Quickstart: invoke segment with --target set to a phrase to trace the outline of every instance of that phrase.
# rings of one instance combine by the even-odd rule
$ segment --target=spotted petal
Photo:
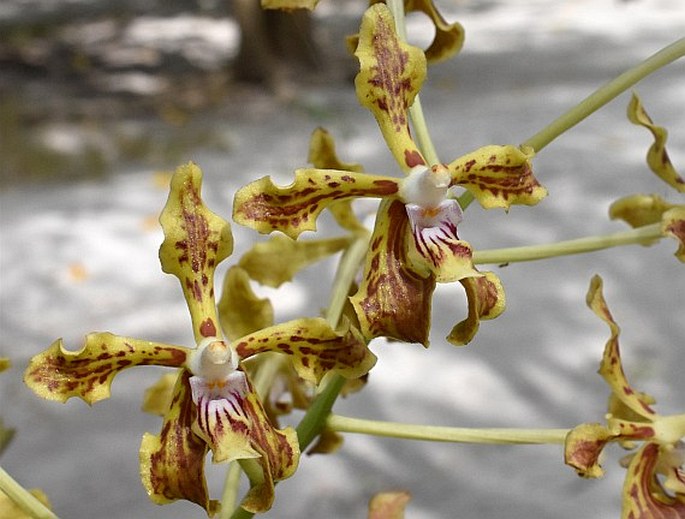
[[[652,419],[655,415],[648,398],[635,391],[630,387],[623,370],[620,355],[618,339],[620,330],[613,318],[602,293],[602,279],[598,276],[594,276],[591,281],[586,300],[588,305],[596,315],[602,319],[609,326],[611,333],[610,337],[606,344],[599,372],[610,387],[613,393],[630,409],[638,415],[648,420]]]
[[[465,287],[468,304],[468,313],[467,318],[455,325],[447,337],[450,343],[457,346],[468,344],[478,331],[481,320],[495,319],[505,310],[505,292],[499,279],[493,272],[485,272],[482,276],[464,278],[459,281]]]
[[[461,210],[457,201],[452,199],[446,199],[436,208],[427,209],[415,204],[406,204],[406,209],[415,246],[409,249],[408,259],[417,272],[424,272],[424,278],[430,273],[434,275],[437,282],[442,283],[450,282],[481,275],[473,268],[472,257],[472,249],[468,243],[458,238],[457,233],[457,226],[461,219]]]
[[[364,279],[356,294],[350,299],[358,318],[362,333],[369,340],[375,337],[383,336],[407,342],[417,342],[427,346],[430,326],[431,299],[435,286],[435,278],[431,273],[425,278],[409,268],[406,259],[408,247],[415,247],[409,227],[409,221],[404,203],[397,199],[383,200],[378,211],[364,270]]]
[[[646,443],[641,448],[630,463],[624,484],[623,493],[622,519],[680,519],[685,517],[685,494],[679,493],[672,494],[666,491],[657,477],[657,470],[660,458],[663,454],[662,450],[668,448],[654,443]]]
[[[214,273],[216,265],[232,253],[233,243],[229,223],[212,212],[204,204],[201,197],[202,173],[196,165],[190,164],[179,167],[172,179],[169,197],[160,219],[165,236],[159,252],[163,271],[176,276],[180,281],[191,315],[196,342],[217,335],[217,320],[214,296]]]
[[[582,424],[572,429],[566,437],[564,451],[565,463],[575,468],[579,475],[586,478],[598,478],[603,476],[604,472],[600,465],[599,461],[600,455],[608,442],[613,440],[617,436],[604,426],[596,423]]]
[[[375,363],[375,357],[368,349],[363,339],[357,330],[348,324],[342,331],[335,331],[326,320],[321,318],[303,318],[280,324],[257,331],[230,344],[243,360],[256,354],[267,351],[275,351],[291,355],[295,369],[305,379],[318,384],[325,373],[331,370],[336,370],[347,378],[355,378],[366,374]]]
[[[174,388],[170,407],[164,415],[163,427],[160,435],[144,434],[139,454],[141,479],[150,499],[158,504],[166,504],[179,499],[189,500],[204,508],[211,517],[218,509],[218,502],[209,500],[204,473],[204,462],[208,449],[206,443],[192,432],[191,428],[195,411],[189,384],[190,373],[184,369],[180,373]]]
[[[408,111],[420,89],[426,75],[426,62],[423,50],[400,41],[396,34],[393,16],[384,4],[377,4],[370,7],[363,16],[359,37],[359,43],[355,53],[360,63],[360,70],[355,79],[356,92],[361,104],[373,112],[390,150],[402,169],[407,173],[412,167],[426,163],[411,136],[409,125]]]
[[[501,208],[508,209],[512,204],[534,205],[547,195],[546,189],[541,186],[533,174],[530,161],[533,156],[533,150],[529,148],[522,150],[513,146],[488,145],[455,160],[447,166],[452,176],[452,185],[461,185],[470,191],[484,208]]]
[[[136,365],[152,365],[178,367],[183,365],[190,350],[187,348],[117,336],[110,333],[92,333],[87,335],[82,349],[78,351],[65,350],[61,339],[56,340],[49,348],[31,359],[24,375],[24,381],[35,393],[44,398],[64,402],[72,397],[79,397],[90,404],[109,397],[111,384],[114,376],[122,370]]]
[[[296,434],[292,427],[281,431],[274,429],[269,421],[258,397],[254,392],[245,374],[241,371],[235,371],[222,384],[208,383],[200,377],[195,376],[190,378],[193,402],[197,405],[197,419],[194,425],[194,430],[207,444],[213,452],[213,461],[217,463],[235,460],[255,459],[261,467],[262,474],[250,474],[253,486],[241,505],[246,510],[256,513],[268,510],[273,502],[274,492],[274,482],[287,478],[293,474],[298,464],[300,452]]]
[[[634,92],[628,106],[627,113],[629,120],[634,124],[642,126],[647,129],[653,134],[654,142],[648,150],[647,159],[648,166],[657,176],[681,193],[685,192],[685,180],[678,174],[671,161],[665,146],[667,138],[667,130],[663,127],[654,124],[652,120],[644,108],[641,101]]]
[[[262,233],[269,233],[277,229],[293,239],[303,232],[316,229],[316,219],[323,209],[337,201],[359,197],[383,197],[396,193],[399,188],[398,179],[390,177],[353,173],[346,171],[319,169],[300,169],[295,172],[295,180],[290,186],[280,187],[274,184],[269,177],[264,177],[245,186],[236,193],[234,201],[233,218],[238,223],[252,228]]]

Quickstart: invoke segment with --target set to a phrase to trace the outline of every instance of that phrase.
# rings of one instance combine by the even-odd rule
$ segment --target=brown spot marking
[[[206,318],[200,325],[200,330],[199,328],[200,334],[204,337],[213,337],[217,335],[216,326],[211,318]]]
[[[420,165],[425,165],[425,161],[418,150],[410,150],[406,149],[404,152],[405,160],[406,165],[411,168]]]

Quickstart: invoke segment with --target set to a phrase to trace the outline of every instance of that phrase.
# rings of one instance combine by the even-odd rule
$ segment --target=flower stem
[[[560,135],[577,124],[613,99],[650,74],[685,55],[685,38],[681,38],[672,44],[662,49],[639,64],[604,85],[587,97],[577,105],[559,117],[540,131],[523,142],[520,146],[529,146],[538,152]]]
[[[242,471],[240,465],[236,462],[232,462],[229,467],[227,473],[221,500],[221,507],[218,515],[218,519],[229,519],[237,504],[238,498],[238,488]]]
[[[497,264],[537,260],[553,257],[584,253],[623,245],[636,244],[646,244],[655,239],[661,238],[661,224],[657,223],[629,230],[606,235],[588,237],[549,244],[475,251],[473,255],[473,264]]]
[[[326,426],[338,432],[356,433],[404,439],[462,443],[495,444],[563,444],[570,429],[527,429],[505,428],[463,428],[417,425],[392,422],[377,421],[345,417],[336,415],[329,415]]]
[[[0,467],[0,491],[4,492],[21,510],[29,516],[35,519],[57,519],[57,516],[34,496],[11,477],[5,470]]]
[[[432,165],[439,164],[440,162],[426,123],[421,103],[419,94],[417,94],[412,105],[409,108],[409,115],[417,142],[418,146],[428,163]],[[397,35],[400,41],[407,43],[407,37],[405,19],[404,4],[403,0],[388,0],[387,4],[395,20],[395,27]]]

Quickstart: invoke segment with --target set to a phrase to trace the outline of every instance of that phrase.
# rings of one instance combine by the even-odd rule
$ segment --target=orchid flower
[[[266,233],[277,230],[295,239],[304,231],[316,229],[316,220],[321,211],[337,202],[360,197],[382,198],[366,259],[363,281],[356,295],[351,298],[364,336],[368,339],[381,336],[428,345],[431,300],[435,284],[458,281],[465,287],[469,304],[469,316],[454,327],[447,340],[455,344],[466,344],[474,337],[481,319],[494,318],[504,310],[504,293],[498,278],[492,273],[480,273],[473,266],[471,245],[458,237],[457,228],[463,217],[461,207],[451,193],[454,186],[466,188],[485,208],[508,208],[513,204],[535,205],[547,192],[533,176],[531,167],[532,149],[493,145],[486,146],[446,164],[428,164],[411,135],[409,125],[409,110],[426,76],[426,59],[422,50],[400,41],[396,33],[392,16],[385,4],[374,4],[363,17],[356,54],[360,63],[360,71],[355,80],[358,98],[374,115],[389,148],[406,177],[400,178],[333,169],[308,168],[296,170],[294,183],[286,187],[275,186],[268,176],[253,182],[236,192],[233,217],[236,222]]]
[[[591,283],[587,299],[589,307],[610,326],[611,336],[606,344],[599,372],[612,390],[606,426],[598,423],[580,424],[567,435],[565,449],[565,461],[583,477],[594,478],[602,476],[603,471],[599,464],[599,457],[607,442],[617,441],[629,448],[633,448],[636,442],[642,442],[640,448],[629,457],[623,493],[622,519],[681,518],[685,516],[685,442],[685,415],[662,416],[656,413],[652,407],[654,399],[648,395],[634,390],[627,381],[621,362],[618,339],[620,331],[609,310],[602,293],[602,279],[595,275]]]
[[[27,385],[41,397],[62,402],[76,396],[91,404],[110,396],[110,386],[115,375],[123,369],[139,365],[153,365],[179,368],[169,405],[165,412],[160,435],[145,434],[140,450],[141,478],[150,498],[159,505],[182,498],[197,503],[211,515],[216,512],[217,503],[209,499],[204,474],[204,458],[211,449],[214,462],[255,460],[244,466],[251,481],[251,488],[241,505],[246,510],[260,512],[269,509],[273,500],[274,483],[292,475],[297,467],[300,451],[295,431],[290,427],[280,430],[273,427],[242,365],[243,361],[262,352],[279,352],[291,356],[297,375],[317,384],[326,372],[334,369],[346,377],[355,378],[367,373],[375,359],[357,330],[351,327],[338,332],[322,318],[300,319],[264,328],[231,341],[221,334],[215,301],[213,277],[216,266],[231,254],[233,245],[229,224],[206,207],[201,198],[201,172],[197,166],[190,164],[178,169],[172,179],[169,198],[160,218],[165,237],[160,249],[161,268],[179,279],[190,312],[196,345],[191,348],[118,336],[110,333],[92,333],[86,336],[85,344],[80,351],[67,351],[59,338],[47,350],[31,359],[24,378]]]
[[[610,219],[622,219],[634,228],[641,227],[652,224],[659,224],[661,235],[673,238],[679,243],[675,255],[681,262],[685,262],[685,204],[671,204],[656,194],[637,194],[627,196],[615,201],[610,207],[609,212]],[[685,193],[685,179],[677,172],[670,159],[666,146],[668,131],[663,127],[655,124],[644,107],[641,100],[637,94],[633,93],[627,109],[627,117],[633,124],[644,127],[652,133],[654,140],[647,153],[647,164],[652,172],[676,191],[680,193]],[[656,239],[644,245],[656,243]]]

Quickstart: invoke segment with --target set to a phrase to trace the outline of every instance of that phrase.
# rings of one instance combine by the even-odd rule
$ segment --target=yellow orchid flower
[[[567,435],[565,447],[565,461],[584,477],[595,478],[603,475],[598,459],[607,442],[618,441],[627,448],[634,448],[636,442],[642,442],[640,448],[630,456],[627,466],[628,470],[623,488],[622,519],[679,518],[685,516],[685,442],[685,415],[661,416],[653,410],[654,399],[648,395],[634,390],[629,384],[623,370],[620,355],[618,339],[620,331],[609,310],[602,293],[602,279],[595,275],[591,283],[587,299],[590,308],[610,326],[611,337],[606,344],[599,372],[612,390],[606,426],[598,423],[581,424]]]
[[[457,228],[463,216],[461,207],[450,191],[458,185],[470,191],[484,208],[508,208],[513,204],[535,205],[547,192],[533,176],[530,161],[534,152],[512,146],[486,146],[446,164],[429,165],[411,136],[408,111],[420,89],[426,74],[426,61],[423,51],[400,41],[396,34],[392,16],[385,4],[375,4],[366,11],[362,21],[356,54],[361,65],[355,82],[358,99],[373,113],[389,148],[406,176],[402,178],[368,174],[342,169],[307,168],[296,170],[293,184],[285,187],[275,186],[268,176],[251,183],[236,192],[233,216],[236,222],[266,233],[277,230],[294,239],[305,230],[316,230],[316,218],[324,209],[358,197],[382,198],[364,269],[364,279],[352,301],[366,339],[382,336],[428,345],[431,298],[436,283],[459,281],[464,285],[469,299],[469,317],[454,327],[447,340],[455,344],[467,344],[476,333],[480,320],[497,317],[504,309],[504,292],[495,274],[478,272],[473,266],[471,245],[458,237]]]
[[[91,404],[110,396],[110,386],[115,375],[123,369],[139,365],[154,365],[180,368],[166,409],[160,435],[144,434],[140,450],[141,478],[150,498],[159,505],[183,498],[196,503],[213,515],[218,503],[209,499],[204,473],[204,458],[211,449],[214,463],[254,459],[261,470],[248,472],[252,487],[241,504],[247,511],[260,512],[269,509],[273,500],[274,482],[291,476],[297,467],[300,451],[295,431],[290,427],[280,430],[273,427],[242,365],[243,361],[261,352],[280,352],[291,356],[298,375],[317,384],[327,371],[336,370],[346,377],[355,378],[365,374],[376,361],[357,330],[351,327],[337,332],[322,318],[299,319],[267,327],[232,340],[225,339],[220,330],[214,293],[214,273],[216,266],[232,253],[232,237],[229,224],[206,207],[201,198],[201,170],[192,163],[179,168],[172,179],[169,198],[160,219],[166,237],[159,250],[163,270],[179,279],[190,312],[196,344],[193,348],[164,344],[103,333],[92,333],[86,336],[85,344],[80,351],[66,351],[60,339],[44,352],[32,357],[24,376],[25,383],[40,397],[63,402],[72,397],[78,397]]]

